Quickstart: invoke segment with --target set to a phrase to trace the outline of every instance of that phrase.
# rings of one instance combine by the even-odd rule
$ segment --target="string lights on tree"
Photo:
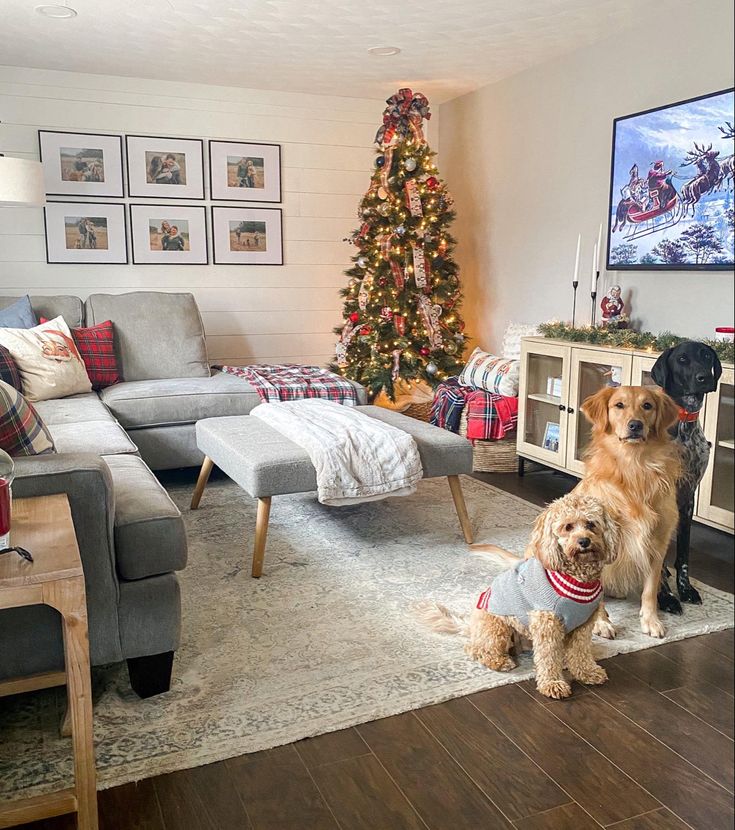
[[[451,255],[455,241],[448,229],[455,216],[451,198],[438,174],[434,156],[423,135],[423,121],[431,117],[427,98],[409,89],[401,89],[389,99],[375,141],[378,147],[370,187],[358,206],[360,224],[348,240],[356,247],[352,267],[345,272],[350,282],[340,293],[344,298],[344,323],[334,331],[339,336],[333,370],[368,387],[372,398],[383,390],[393,399],[396,382],[426,381],[433,386],[461,369],[465,341],[464,324],[459,314],[461,298],[458,270]]]

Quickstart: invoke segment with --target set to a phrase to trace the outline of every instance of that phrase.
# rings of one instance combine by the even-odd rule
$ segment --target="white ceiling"
[[[645,23],[655,14],[670,14],[693,0],[543,0],[313,0],[65,0],[79,12],[78,17],[68,20],[50,20],[34,12],[35,5],[63,0],[0,0],[0,64],[256,88],[383,98],[398,84],[414,85],[437,103],[601,39],[619,29],[643,25],[641,6],[645,11]],[[378,45],[398,45],[403,53],[391,58],[369,56],[367,48]]]

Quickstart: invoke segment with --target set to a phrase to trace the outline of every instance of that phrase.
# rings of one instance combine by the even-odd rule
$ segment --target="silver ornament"
[[[404,165],[405,169],[409,172],[413,172],[417,166],[417,162],[415,158],[411,157],[404,160]]]
[[[367,258],[363,256],[360,256],[356,261],[356,263],[359,267],[363,269],[367,266],[368,262]]]
[[[402,235],[401,236],[405,234],[406,230],[405,226],[401,225],[400,225],[395,228],[395,231],[398,235]]]
[[[432,361],[427,364],[426,369],[427,374],[432,375],[436,374],[438,370],[437,364]]]
[[[379,205],[377,209],[379,214],[384,217],[389,214],[391,209],[389,203],[384,202]]]

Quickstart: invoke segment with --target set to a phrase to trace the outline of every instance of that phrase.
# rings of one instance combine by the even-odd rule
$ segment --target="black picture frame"
[[[282,165],[282,144],[240,140],[208,139],[208,148],[209,186],[210,200],[215,201],[223,201],[250,202],[260,204],[280,204],[283,200]],[[267,199],[263,198],[253,198],[252,193],[246,198],[237,198],[231,195],[224,197],[216,195],[213,180],[213,155],[212,150],[214,145],[236,145],[246,147],[264,147],[276,149],[278,174],[278,198]]]
[[[279,208],[265,208],[249,205],[238,206],[226,205],[210,205],[211,217],[212,255],[212,264],[217,265],[272,266],[284,266],[283,226],[283,210]],[[241,212],[252,211],[263,213],[271,213],[278,214],[279,239],[278,256],[277,261],[267,262],[249,262],[227,261],[217,260],[217,238],[218,234],[217,211],[237,211]]]
[[[73,265],[130,265],[129,240],[128,236],[126,203],[81,201],[74,201],[70,202],[57,200],[46,204],[43,210],[45,251],[47,264]],[[121,209],[125,259],[111,262],[99,262],[83,260],[65,260],[51,259],[49,244],[49,229],[47,213],[48,208],[55,205],[83,206],[88,204],[98,204],[102,207],[108,208],[117,207]]]
[[[120,170],[119,182],[120,186],[120,192],[106,194],[100,193],[87,194],[81,193],[67,193],[46,191],[46,196],[62,199],[70,198],[91,199],[102,199],[125,198],[125,174],[126,170],[125,157],[123,150],[123,135],[116,133],[93,133],[68,130],[53,130],[38,128],[37,134],[39,153],[39,161],[44,164],[43,146],[42,135],[63,135],[86,136],[94,138],[102,138],[112,140],[117,139]]]
[[[202,201],[206,200],[205,185],[205,168],[204,139],[181,136],[170,136],[125,134],[125,163],[129,198],[144,199],[154,198],[157,200],[161,199],[185,201]],[[199,155],[201,166],[201,196],[189,195],[174,195],[168,196],[157,191],[153,193],[134,193],[130,167],[130,139],[139,139],[155,141],[190,142],[199,144]],[[162,184],[157,187],[164,187]]]
[[[613,121],[611,147],[610,178],[608,205],[606,268],[611,271],[733,271],[733,263],[724,263],[650,262],[622,263],[618,261],[611,261],[611,252],[613,248],[612,234],[617,212],[622,209],[622,199],[617,202],[615,194],[616,148],[619,125],[625,121],[646,116],[668,109],[673,109],[715,97],[735,93],[735,88],[731,87],[677,101],[615,118]],[[649,163],[652,159],[646,159],[645,164]],[[680,208],[680,202],[675,207]],[[634,239],[647,234],[641,234]]]
[[[165,204],[142,202],[128,203],[128,213],[130,224],[130,237],[131,261],[133,265],[166,265],[170,267],[189,266],[205,266],[210,264],[209,245],[210,234],[207,207],[202,205],[173,204],[169,202]],[[203,262],[138,262],[135,257],[135,233],[133,211],[139,208],[155,208],[159,207],[171,211],[182,209],[202,211],[203,215],[204,239],[204,252],[205,258]]]

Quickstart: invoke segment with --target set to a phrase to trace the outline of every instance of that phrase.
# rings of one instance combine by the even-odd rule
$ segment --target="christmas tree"
[[[437,173],[434,156],[423,135],[423,120],[431,118],[428,101],[422,94],[403,89],[389,99],[375,141],[378,146],[370,187],[359,204],[358,217],[362,221],[349,240],[356,248],[352,267],[346,271],[350,284],[340,292],[344,299],[344,324],[334,330],[339,336],[333,370],[366,386],[373,398],[383,389],[391,399],[400,384],[426,381],[432,386],[461,369],[465,335],[458,309],[461,299],[457,267],[450,256],[455,241],[447,230],[455,216],[451,199]]]

